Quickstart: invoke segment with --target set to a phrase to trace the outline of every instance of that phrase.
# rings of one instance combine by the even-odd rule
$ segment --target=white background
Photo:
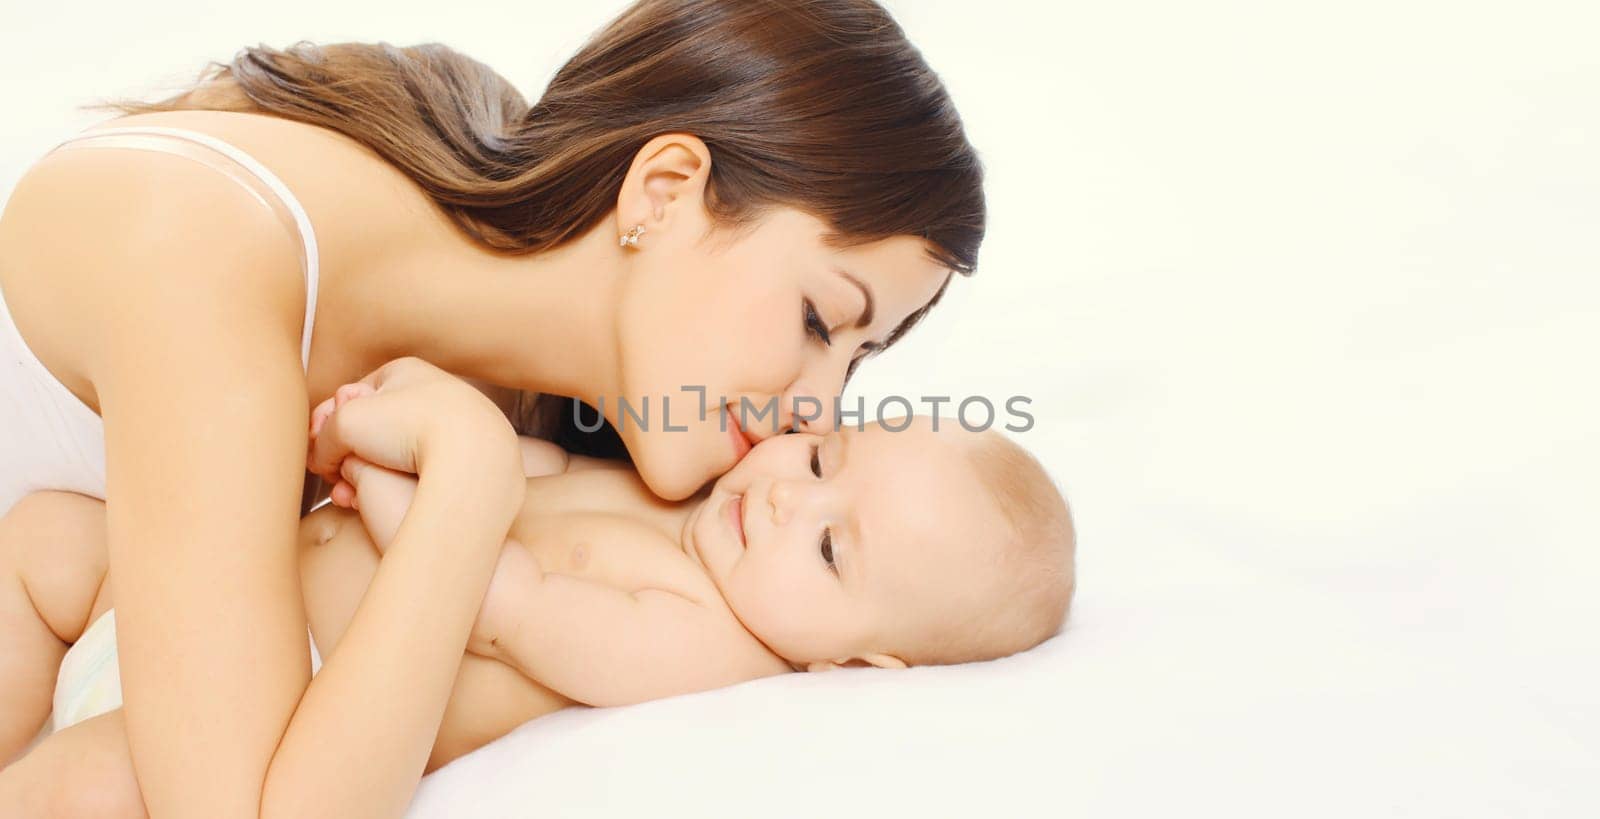
[[[760,686],[588,718],[586,735],[540,758],[576,760],[558,783],[526,772],[517,804],[616,809],[653,802],[583,802],[587,785],[622,789],[662,774],[596,744],[637,742],[703,760],[764,747],[773,763],[716,792],[786,810],[926,806],[1108,816],[1227,812],[1235,815],[1600,816],[1600,694],[1597,497],[1600,322],[1600,19],[1586,2],[1048,2],[903,0],[887,4],[950,89],[989,173],[990,228],[975,278],[957,282],[930,321],[858,376],[853,392],[1032,397],[1037,427],[1020,436],[1064,485],[1080,523],[1080,595],[1070,631],[1031,656],[988,671],[874,677],[808,700],[805,682],[781,689],[812,724],[832,713],[847,741],[783,738]],[[4,10],[0,70],[0,192],[57,139],[100,117],[72,110],[99,95],[152,93],[181,83],[247,44],[368,40],[443,42],[491,64],[534,99],[557,66],[624,3],[462,2],[402,8],[387,2],[46,4]],[[676,718],[717,720],[719,706],[741,713],[743,730],[710,723],[670,741],[629,735]],[[865,749],[851,727],[895,734],[896,761]],[[430,781],[418,805],[462,805],[458,794]],[[912,720],[891,713],[908,690],[923,710]],[[935,725],[936,755],[914,741],[916,725]],[[606,759],[612,778],[583,773],[583,759]],[[785,772],[796,746],[817,757]],[[559,722],[548,730],[529,741],[563,742]]]

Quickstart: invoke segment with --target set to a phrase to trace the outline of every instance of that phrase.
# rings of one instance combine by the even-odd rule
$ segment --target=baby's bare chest
[[[533,552],[544,572],[571,576],[630,592],[650,588],[668,591],[712,607],[725,607],[718,591],[703,569],[684,553],[680,545],[646,523],[619,514],[589,511],[527,513],[515,522],[509,534]]]

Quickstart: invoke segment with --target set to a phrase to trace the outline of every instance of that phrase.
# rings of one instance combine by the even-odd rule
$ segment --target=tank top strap
[[[72,143],[82,143],[79,147],[101,146],[159,150],[166,150],[151,140],[139,137],[166,137],[204,146],[226,157],[247,171],[273,194],[282,208],[286,210],[301,240],[306,289],[301,350],[303,368],[308,370],[320,279],[318,248],[314,230],[306,210],[282,180],[257,159],[235,146],[211,135],[187,129],[141,125],[99,128],[81,132],[58,142],[56,148]],[[237,180],[260,200],[260,194],[243,180]],[[278,208],[263,200],[263,204],[277,212]],[[194,158],[190,153],[181,154]]]

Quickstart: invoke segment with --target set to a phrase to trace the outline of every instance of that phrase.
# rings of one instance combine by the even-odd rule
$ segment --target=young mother
[[[779,399],[781,428],[800,397],[830,404],[856,363],[893,342],[936,302],[953,272],[971,273],[985,224],[980,164],[943,87],[888,15],[870,0],[640,0],[594,37],[561,69],[533,107],[490,69],[444,47],[349,44],[245,49],[187,93],[156,105],[116,105],[126,115],[76,136],[39,160],[17,184],[0,226],[0,512],[25,513],[30,491],[58,488],[106,498],[128,736],[145,802],[154,817],[307,815],[304,799],[330,815],[398,814],[419,776],[487,582],[521,488],[511,468],[464,469],[420,488],[413,515],[339,649],[312,681],[293,545],[304,485],[308,408],[392,358],[415,355],[463,376],[521,391],[601,403],[648,486],[666,500],[686,497],[775,428],[720,429],[715,403]],[[617,397],[653,403],[650,425],[617,424]],[[673,400],[672,429],[659,417],[662,397]]]

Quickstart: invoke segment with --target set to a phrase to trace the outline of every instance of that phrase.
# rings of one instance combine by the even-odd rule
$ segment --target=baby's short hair
[[[1075,591],[1075,528],[1069,506],[1053,480],[1034,456],[999,432],[991,430],[979,435],[968,451],[970,463],[1010,527],[997,543],[984,545],[991,570],[986,577],[975,577],[978,606],[950,606],[942,623],[930,629],[900,658],[912,665],[936,665],[995,659],[1029,649],[1058,633],[1065,623]]]

